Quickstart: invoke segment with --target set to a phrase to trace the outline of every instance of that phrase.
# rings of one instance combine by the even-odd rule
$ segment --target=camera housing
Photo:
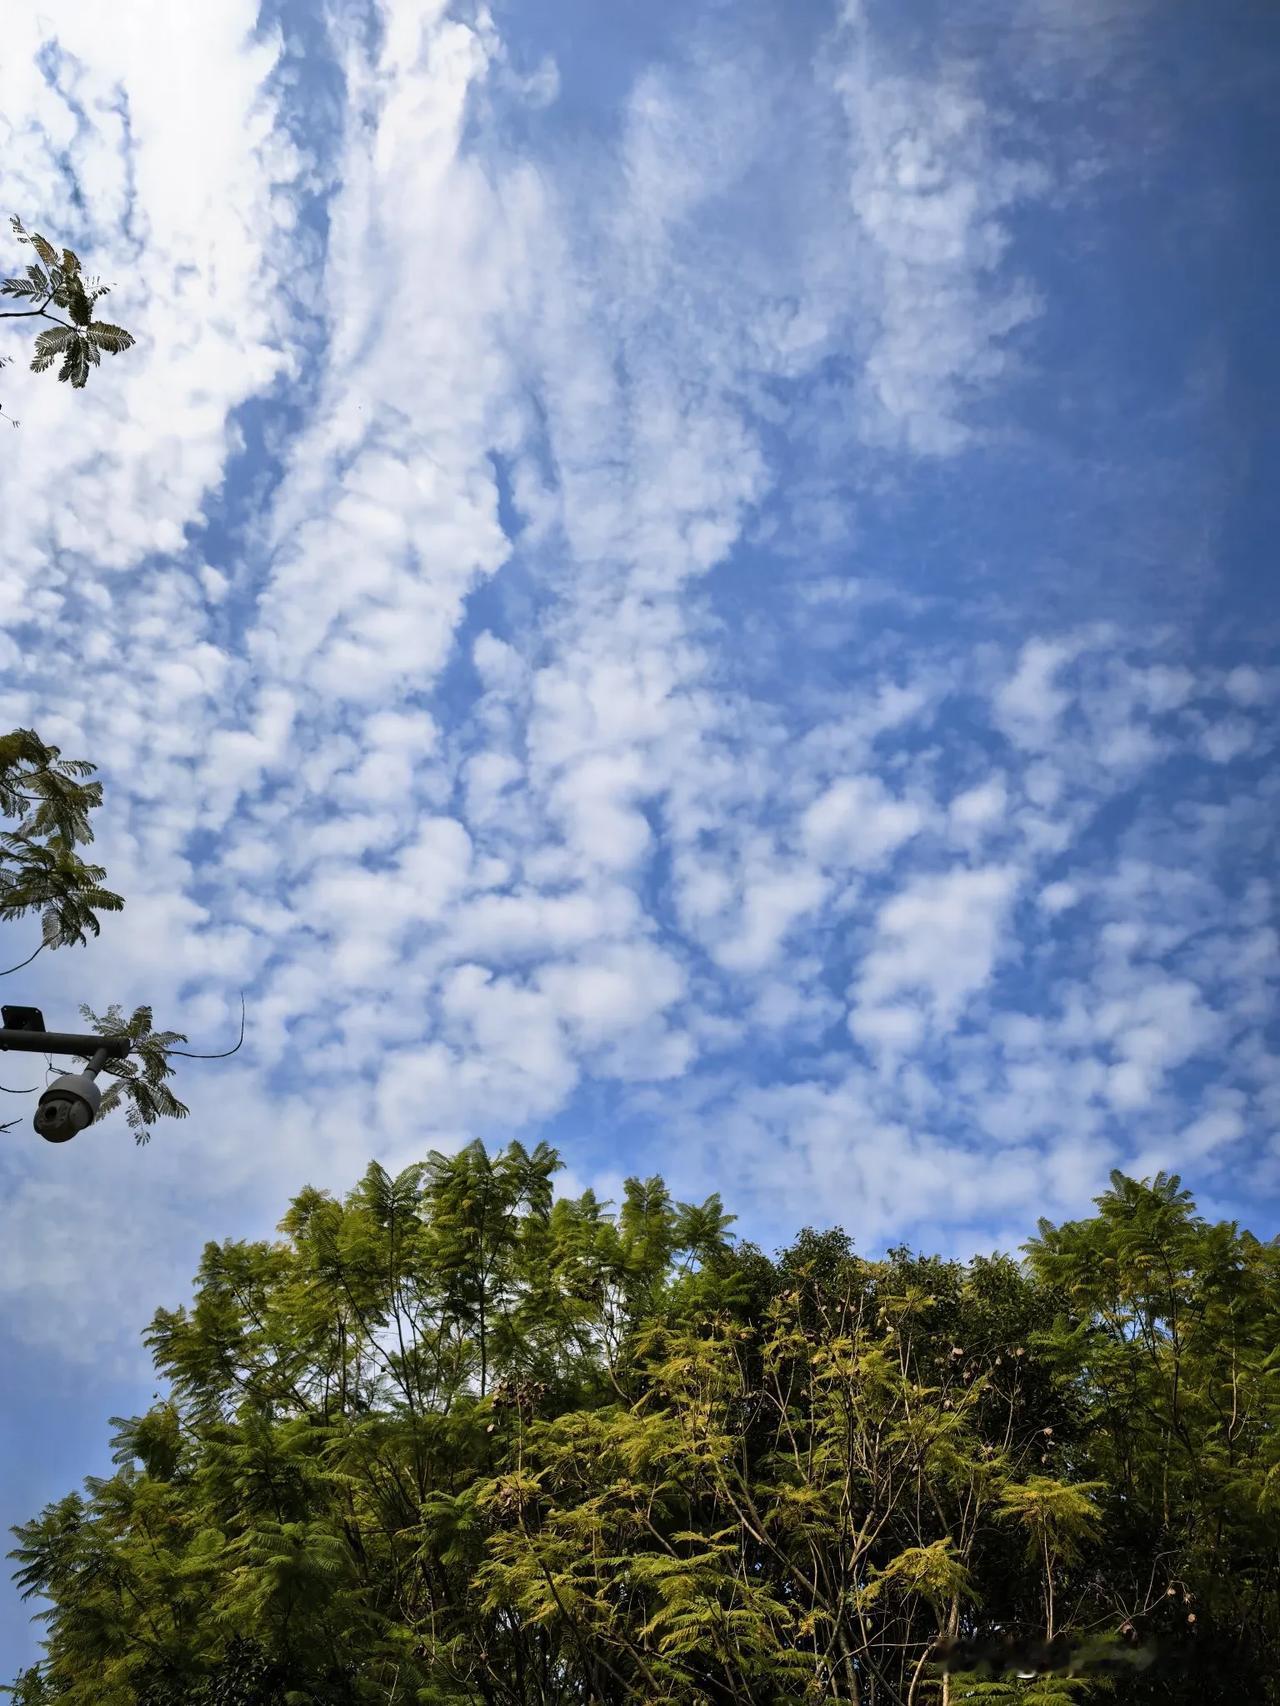
[[[47,1141],[57,1143],[68,1141],[91,1124],[96,1116],[101,1102],[102,1093],[94,1079],[86,1074],[62,1074],[42,1092],[34,1120],[35,1130]]]

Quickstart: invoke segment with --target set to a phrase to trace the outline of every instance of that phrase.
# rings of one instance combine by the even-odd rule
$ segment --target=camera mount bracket
[[[0,1049],[30,1053],[70,1055],[87,1059],[87,1064],[76,1074],[64,1074],[43,1092],[35,1121],[37,1131],[49,1141],[64,1142],[93,1121],[101,1095],[93,1079],[110,1060],[126,1057],[132,1048],[130,1038],[46,1031],[39,1009],[7,1006],[0,1009],[4,1022],[0,1029]]]

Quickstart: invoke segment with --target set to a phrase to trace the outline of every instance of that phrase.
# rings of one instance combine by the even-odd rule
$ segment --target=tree
[[[10,923],[39,912],[42,938],[35,952],[84,943],[100,934],[99,914],[120,912],[125,904],[119,895],[104,887],[105,868],[84,861],[78,850],[94,841],[90,816],[102,803],[102,783],[90,780],[96,768],[86,760],[64,760],[58,747],[45,744],[33,729],[19,729],[0,737],[0,814],[10,822],[0,830],[0,919]],[[99,1035],[131,1037],[131,1055],[109,1062],[104,1070],[116,1080],[103,1098],[101,1113],[108,1113],[123,1102],[137,1141],[148,1142],[151,1124],[159,1117],[184,1117],[188,1110],[167,1087],[175,1044],[187,1040],[183,1033],[153,1031],[151,1007],[139,1006],[127,1020],[115,1005],[101,1020],[83,1005],[81,1011]],[[35,958],[31,955],[11,972]]]
[[[1114,1590],[1131,1623],[1177,1630],[1205,1655],[1201,1698],[1205,1703],[1255,1698],[1252,1670],[1262,1652],[1280,1652],[1280,1251],[1231,1223],[1207,1224],[1176,1174],[1138,1183],[1115,1172],[1094,1217],[1053,1228],[1047,1221],[1027,1247],[1033,1271],[1062,1299],[1053,1328],[1042,1340],[1044,1354],[1074,1380],[1079,1410],[1073,1469],[1100,1480],[1099,1502],[1107,1525]]]
[[[0,296],[25,302],[26,307],[0,310],[0,318],[47,320],[49,326],[37,331],[31,369],[35,372],[47,371],[58,363],[58,379],[80,389],[86,385],[90,367],[99,365],[102,353],[118,354],[133,346],[134,337],[117,325],[95,318],[95,305],[110,289],[95,278],[85,279],[79,258],[69,249],[59,250],[39,233],[28,232],[16,216],[10,221],[18,243],[32,247],[36,257],[21,274],[0,279]]]
[[[63,760],[60,749],[44,744],[33,729],[19,729],[0,737],[0,812],[14,823],[0,832],[0,920],[13,921],[39,910],[42,916],[42,948],[85,943],[88,934],[100,935],[99,912],[119,912],[125,904],[120,896],[102,887],[106,869],[83,863],[75,849],[94,840],[89,814],[101,805],[101,783],[82,779],[92,776],[96,767],[84,760]]]
[[[1239,1370],[1273,1327],[1274,1273],[1254,1239],[1197,1224],[1168,1184],[1119,1183],[1094,1219],[1042,1232],[1026,1264],[998,1256],[961,1264],[899,1250],[865,1261],[841,1232],[804,1232],[775,1259],[731,1240],[720,1200],[680,1206],[659,1179],[629,1180],[617,1211],[589,1193],[553,1201],[554,1150],[471,1146],[390,1175],[375,1164],[344,1198],[302,1189],[271,1240],[207,1245],[190,1307],[157,1311],[147,1338],[167,1391],[145,1416],[113,1419],[116,1469],[15,1530],[19,1586],[49,1598],[47,1658],[14,1686],[27,1706],[173,1706],[177,1703],[526,1706],[852,1702],[860,1706],[1065,1706],[1094,1701],[1280,1701],[1270,1645],[1280,1588],[1259,1554],[1274,1526],[1276,1412],[1264,1355],[1241,1386],[1240,1481],[1214,1553],[1202,1552],[1225,1494],[1214,1477],[1180,1483],[1167,1534],[1154,1529],[1166,1462],[1158,1385],[1145,1420],[1108,1398],[1099,1372],[1113,1296],[1094,1269],[1125,1248],[1136,1284],[1145,1237],[1187,1237],[1180,1287],[1234,1313]],[[1207,1322],[1180,1380],[1205,1393],[1232,1367],[1229,1335],[1215,1354]],[[1226,1689],[1204,1658],[1197,1615],[1217,1592],[1212,1622],[1238,1640]]]

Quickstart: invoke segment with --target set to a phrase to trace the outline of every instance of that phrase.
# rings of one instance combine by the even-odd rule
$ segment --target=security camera
[[[94,1079],[86,1074],[64,1074],[55,1079],[41,1095],[34,1121],[36,1131],[48,1141],[58,1143],[68,1141],[92,1123],[99,1109],[102,1093]]]

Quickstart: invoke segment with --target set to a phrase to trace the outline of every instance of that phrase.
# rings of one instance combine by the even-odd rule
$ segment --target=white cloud
[[[1212,1108],[1192,1122],[1181,1134],[1179,1142],[1180,1154],[1188,1160],[1197,1161],[1239,1141],[1245,1135],[1246,1125],[1240,1104],[1241,1098],[1227,1098],[1222,1105]]]
[[[1021,651],[1015,673],[995,694],[995,719],[998,727],[1018,746],[1035,751],[1045,751],[1054,741],[1059,720],[1071,701],[1071,695],[1056,682],[1060,671],[1078,655],[1079,647],[1063,641],[1048,641],[1037,638],[1026,642]]]
[[[1152,710],[1158,713],[1176,710],[1185,704],[1195,690],[1196,680],[1192,672],[1184,667],[1157,665],[1141,671],[1139,677],[1141,693]]]
[[[953,821],[964,829],[983,827],[999,819],[1007,804],[1007,791],[1002,777],[994,777],[956,796],[950,803],[949,810]]]
[[[1266,682],[1261,672],[1250,666],[1238,665],[1226,675],[1225,685],[1228,695],[1239,704],[1250,707],[1262,702],[1268,692]]]
[[[1010,243],[1009,215],[1020,202],[1043,194],[1049,185],[1041,165],[1001,154],[993,116],[960,75],[944,71],[935,81],[895,74],[886,69],[861,5],[851,0],[842,8],[846,30],[833,78],[845,106],[852,144],[849,196],[865,255],[863,314],[872,326],[859,396],[862,433],[870,443],[935,455],[951,455],[968,445],[975,433],[966,416],[968,406],[1012,366],[1009,337],[1040,313],[1039,295],[1025,282],[1001,273]]]
[[[1077,885],[1065,880],[1060,880],[1048,884],[1041,890],[1038,901],[1043,910],[1051,916],[1055,916],[1070,909],[1079,903],[1080,893]]]
[[[999,953],[1003,931],[1018,884],[1018,873],[1010,867],[989,866],[915,878],[879,909],[871,947],[862,961],[854,987],[856,1019],[864,1027],[871,1012],[897,1006],[902,995],[923,1001],[934,1023],[945,1029],[955,1024],[969,998],[987,984]]]
[[[46,380],[6,371],[6,406],[24,425],[6,444],[6,471],[28,493],[20,515],[9,505],[0,521],[2,555],[18,574],[41,584],[48,612],[62,608],[75,574],[47,566],[29,544],[38,539],[73,560],[89,555],[100,570],[126,569],[148,553],[181,551],[184,526],[199,520],[206,491],[219,480],[230,447],[227,413],[288,365],[279,343],[287,317],[279,285],[294,232],[290,189],[307,164],[277,128],[269,81],[279,48],[254,36],[257,6],[241,0],[205,12],[178,31],[167,8],[144,0],[123,19],[74,0],[59,10],[54,37],[47,18],[33,11],[11,20],[0,78],[0,110],[11,116],[5,155],[11,198],[35,228],[80,250],[87,266],[118,284],[111,311],[140,335],[137,348],[108,362],[82,397]],[[74,159],[75,186],[61,162]]]
[[[536,975],[537,987],[551,999],[560,1015],[588,1048],[597,1047],[649,1022],[674,1004],[685,991],[685,976],[675,959],[648,942],[631,942],[598,949],[571,962],[549,964]]]
[[[1201,737],[1201,746],[1207,757],[1216,764],[1226,764],[1250,750],[1254,743],[1255,731],[1251,724],[1240,718],[1222,719],[1205,727]]]
[[[912,1049],[922,1038],[925,1028],[925,1015],[919,1007],[902,1004],[853,1008],[848,1018],[850,1033],[859,1041],[879,1052],[893,1056]]]
[[[885,863],[896,850],[918,833],[927,821],[924,810],[914,802],[895,798],[876,775],[844,777],[831,785],[807,808],[801,822],[801,834],[806,848],[828,868],[872,870]]]
[[[757,972],[775,960],[790,929],[822,901],[829,887],[823,876],[804,865],[771,858],[767,853],[749,857],[744,870],[741,897],[730,928],[713,949],[717,960],[730,972]]]
[[[1149,976],[1140,987],[1127,989],[1123,997],[1103,1003],[1093,1020],[1096,1034],[1108,1041],[1116,1061],[1109,1073],[1108,1094],[1114,1106],[1125,1109],[1144,1106],[1154,1098],[1167,1071],[1206,1049],[1216,1038],[1221,1024],[1204,1003],[1199,990],[1190,981],[1164,976]]]
[[[475,825],[488,825],[500,820],[504,807],[504,793],[522,777],[522,766],[511,754],[494,751],[476,753],[465,765],[466,817]]]

